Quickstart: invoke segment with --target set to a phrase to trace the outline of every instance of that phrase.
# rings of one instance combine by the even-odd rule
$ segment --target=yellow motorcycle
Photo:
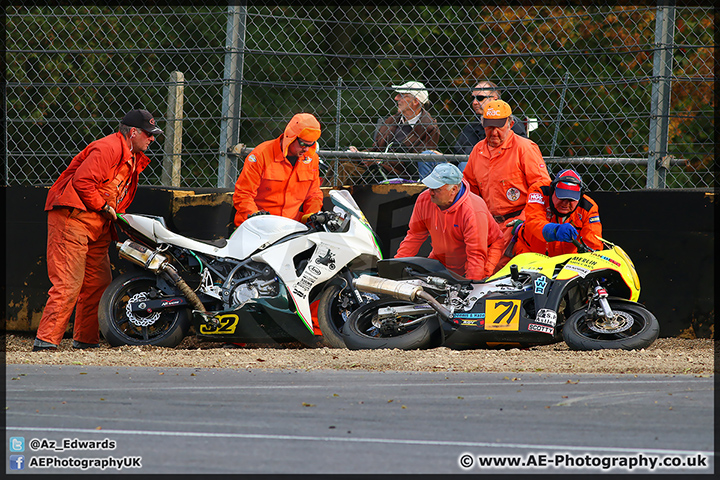
[[[346,347],[353,349],[371,349],[384,348],[415,349],[445,346],[457,349],[502,346],[526,347],[565,341],[572,350],[623,349],[639,349],[649,347],[659,336],[659,323],[653,314],[638,303],[641,283],[630,257],[618,246],[602,239],[604,249],[595,251],[575,240],[579,253],[549,257],[541,254],[527,253],[516,256],[497,273],[479,282],[463,278],[446,269],[439,261],[420,257],[389,259],[378,262],[378,276],[360,275],[354,282],[358,291],[380,295],[378,299],[362,306],[350,315],[342,330]]]

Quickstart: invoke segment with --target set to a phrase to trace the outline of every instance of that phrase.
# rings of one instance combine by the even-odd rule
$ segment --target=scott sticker
[[[553,335],[554,333],[554,327],[546,326],[548,325],[544,325],[534,324],[532,323],[528,325],[528,330],[530,331],[534,331],[548,334]]]

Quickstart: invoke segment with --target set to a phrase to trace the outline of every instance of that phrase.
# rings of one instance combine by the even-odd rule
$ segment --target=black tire
[[[416,325],[393,336],[384,336],[377,328],[372,325],[372,320],[378,309],[383,307],[413,305],[413,302],[385,298],[365,304],[351,314],[342,331],[346,346],[351,350],[368,349],[394,349],[411,350],[432,348],[439,345],[439,323],[436,315],[432,315]]]
[[[322,340],[320,340],[320,346],[324,346],[332,348],[346,348],[345,342],[341,332],[350,315],[357,304],[357,300],[349,297],[352,293],[346,289],[340,284],[330,284],[325,289],[319,298],[318,309],[317,314],[319,327],[322,333]],[[369,302],[377,298],[378,296],[361,293],[365,301]]]
[[[564,340],[572,350],[585,350],[618,349],[631,350],[645,348],[651,345],[657,338],[659,334],[659,323],[653,314],[637,303],[619,299],[609,299],[610,306],[614,312],[633,320],[633,324],[625,330],[621,331],[606,333],[593,330],[588,326],[588,320],[585,315],[585,309],[579,310],[573,313],[564,324],[562,333]]]
[[[168,347],[176,347],[187,334],[191,324],[191,310],[186,307],[164,310],[148,326],[139,326],[132,323],[126,312],[126,307],[129,301],[133,296],[147,294],[156,287],[157,280],[154,275],[142,272],[128,272],[116,278],[105,291],[100,301],[98,314],[100,330],[111,346],[132,345],[148,345]]]

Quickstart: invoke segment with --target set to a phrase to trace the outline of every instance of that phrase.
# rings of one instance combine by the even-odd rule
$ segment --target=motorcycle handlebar
[[[583,242],[578,240],[580,237],[572,239],[572,242],[578,250],[578,253],[586,253],[594,251],[593,249],[588,246]]]

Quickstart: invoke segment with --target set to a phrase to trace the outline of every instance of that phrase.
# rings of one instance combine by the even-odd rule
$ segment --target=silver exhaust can
[[[364,292],[388,295],[401,300],[414,301],[419,292],[423,291],[423,287],[404,282],[367,275],[360,275],[354,282],[355,287],[359,290]]]

